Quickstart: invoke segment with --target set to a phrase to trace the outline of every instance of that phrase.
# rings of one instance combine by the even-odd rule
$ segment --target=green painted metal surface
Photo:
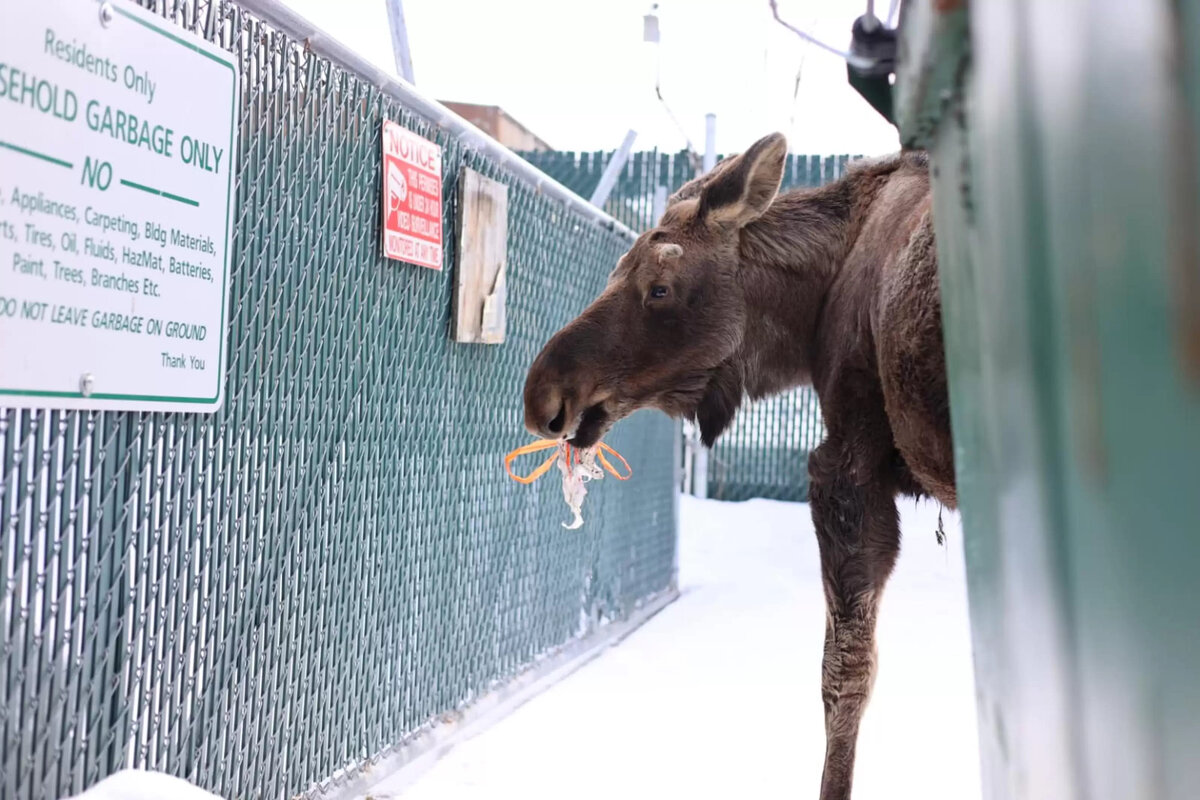
[[[167,770],[230,798],[289,798],[343,769],[353,773],[368,759],[605,619],[619,618],[675,581],[674,427],[664,416],[646,411],[620,424],[608,439],[634,466],[633,481],[592,486],[578,532],[561,528],[569,513],[556,480],[522,488],[504,476],[503,454],[525,441],[520,396],[524,371],[546,339],[596,296],[627,242],[513,178],[365,83],[230,4],[154,3],[166,18],[236,52],[244,70],[225,408],[213,416],[0,410],[0,798],[38,800],[77,792],[122,766]],[[449,335],[453,247],[441,273],[380,258],[380,126],[386,116],[442,144],[445,157],[445,230],[453,231],[459,169],[468,166],[509,185],[508,342],[494,347],[455,345]]]
[[[1200,301],[1197,66],[1197,3],[975,1],[968,8],[930,2],[907,3],[907,52],[921,55],[904,64],[896,86],[939,86],[931,76],[957,76],[939,102],[914,90],[906,94],[904,141],[931,149],[958,476],[965,531],[986,797],[1118,800],[1195,797],[1200,781],[1200,596],[1195,589],[1200,567]],[[961,21],[963,36],[943,35]]]
[[[824,427],[816,394],[810,387],[804,387],[744,405],[728,430],[722,435],[708,457],[708,497],[731,501],[765,498],[792,501],[808,500],[808,456],[824,437]],[[669,195],[696,176],[695,166],[685,151],[671,154],[649,151],[632,153],[604,209],[637,232],[653,227],[655,188],[663,186]],[[553,151],[520,153],[524,158],[579,194],[590,196],[613,152],[580,153]],[[841,175],[852,156],[814,156],[789,154],[780,190],[819,186]]]

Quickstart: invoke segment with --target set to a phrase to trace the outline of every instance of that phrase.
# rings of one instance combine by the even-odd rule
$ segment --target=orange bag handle
[[[521,484],[531,484],[551,469],[558,457],[557,453],[551,456],[526,476],[517,475],[513,470],[512,463],[520,456],[561,446],[558,440],[539,440],[517,448],[505,456],[505,470],[511,478]],[[627,481],[632,475],[632,469],[628,463],[616,450],[604,443],[599,443],[597,455],[602,467],[615,478],[621,481]],[[568,462],[568,472],[579,459],[578,450],[569,444],[565,444],[565,451]],[[622,475],[606,457],[605,453],[611,454],[623,465],[626,474]]]
[[[598,458],[604,468],[612,475],[620,481],[627,481],[632,475],[632,469],[626,460],[613,448],[603,443],[599,443]],[[626,470],[626,474],[623,477],[605,457],[604,452],[612,454],[615,458],[619,460]]]
[[[558,442],[554,440],[539,440],[513,450],[505,458],[505,467],[508,474],[513,480],[523,484],[530,484],[550,470],[557,458],[557,453],[551,456],[527,476],[516,475],[512,468],[512,462],[519,456],[551,448],[557,448]]]

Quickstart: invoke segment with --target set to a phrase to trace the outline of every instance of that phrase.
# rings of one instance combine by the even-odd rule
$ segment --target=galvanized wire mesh
[[[520,389],[524,371],[544,341],[598,293],[626,242],[513,178],[369,85],[229,3],[146,2],[168,19],[236,53],[243,75],[226,403],[216,415],[0,410],[0,693],[0,798],[32,800],[78,792],[120,767],[135,766],[170,771],[227,797],[287,798],[369,758],[604,619],[620,617],[672,583],[675,545],[673,427],[661,414],[642,413],[621,424],[608,439],[635,467],[630,484],[596,483],[586,501],[584,529],[567,532],[559,524],[569,515],[555,480],[520,488],[503,475],[502,455],[523,441]],[[445,230],[452,231],[458,171],[465,165],[509,184],[508,342],[494,347],[456,345],[449,338],[451,275],[386,261],[380,258],[380,126],[385,116],[439,142],[445,151]]]
[[[807,459],[810,453],[824,437],[824,429],[815,392],[807,386],[743,406],[731,428],[720,438],[709,457],[707,492],[710,497],[735,501],[759,497],[797,501],[808,499]],[[632,153],[604,209],[636,231],[648,230],[655,223],[655,191],[661,185],[669,195],[697,174],[686,151],[670,154],[653,151]],[[613,152],[526,152],[522,156],[581,195],[591,196]],[[810,156],[790,154],[786,163],[781,190],[819,186],[841,175],[851,156]]]

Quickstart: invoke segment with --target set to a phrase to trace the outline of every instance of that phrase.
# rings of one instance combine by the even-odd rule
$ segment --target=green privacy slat
[[[166,770],[230,798],[288,798],[395,745],[427,722],[468,702],[602,620],[619,619],[672,582],[675,551],[674,426],[658,413],[639,412],[607,437],[635,468],[634,480],[591,487],[582,530],[567,532],[559,524],[570,514],[552,478],[526,488],[507,480],[502,455],[525,441],[520,400],[524,371],[544,342],[597,295],[627,242],[546,197],[363,81],[322,59],[230,3],[191,2],[144,3],[235,53],[243,69],[225,406],[214,416],[0,409],[0,798],[42,800],[79,792],[120,767]],[[509,186],[508,341],[496,347],[455,345],[449,335],[454,246],[448,243],[443,273],[379,258],[380,128],[385,116],[442,145],[446,231],[454,230],[456,189],[464,166]]]
[[[723,500],[738,501],[759,497],[793,501],[806,501],[808,493],[807,457],[825,436],[816,394],[806,387],[745,405],[730,428],[720,439],[710,454],[708,496]],[[632,167],[622,171],[605,210],[637,232],[653,226],[653,194],[660,182],[671,194],[696,175],[686,152],[666,153],[651,151],[631,154]],[[556,179],[575,187],[584,183],[594,188],[610,153],[567,153],[551,152],[524,152],[520,155],[542,170],[557,170]],[[781,190],[818,186],[839,176],[853,157],[791,155],[784,173]]]

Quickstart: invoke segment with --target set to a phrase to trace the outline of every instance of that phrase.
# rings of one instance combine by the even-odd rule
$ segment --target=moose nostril
[[[554,418],[549,421],[547,428],[551,433],[556,435],[562,432],[565,423],[566,409],[565,403],[563,404]]]

